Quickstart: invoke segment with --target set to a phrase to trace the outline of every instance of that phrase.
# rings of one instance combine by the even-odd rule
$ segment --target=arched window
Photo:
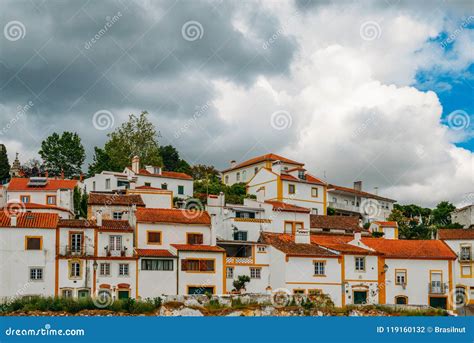
[[[395,299],[395,304],[400,305],[407,305],[408,303],[408,297],[404,296],[396,296]]]

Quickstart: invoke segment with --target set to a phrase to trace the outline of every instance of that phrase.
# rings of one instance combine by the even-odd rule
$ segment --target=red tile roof
[[[270,245],[290,256],[297,256],[320,257],[337,257],[338,255],[323,248],[315,244],[298,244],[294,242],[294,235],[262,232],[260,237],[262,242]]]
[[[398,227],[398,223],[395,221],[374,221],[373,223],[380,225],[378,226],[387,227]]]
[[[17,209],[22,208],[28,210],[40,209],[53,210],[65,211],[66,212],[72,213],[72,211],[68,210],[68,209],[53,205],[49,205],[34,203],[10,202],[12,203],[7,203],[7,205],[2,209],[11,209],[11,211],[15,211]]]
[[[362,191],[359,191],[352,188],[339,186],[333,184],[329,184],[328,187],[328,192],[332,189],[343,192],[347,192],[353,194],[363,197],[386,201],[395,202],[397,201],[395,200],[366,192]]]
[[[474,229],[439,229],[438,232],[438,238],[442,240],[470,240],[474,239]]]
[[[88,199],[88,205],[95,205],[108,206],[112,205],[117,206],[130,206],[135,205],[144,207],[145,205],[140,195],[136,194],[116,194],[96,193],[90,192]]]
[[[339,216],[317,215],[310,215],[310,227],[318,229],[333,229],[349,231],[353,231],[359,228],[359,218],[355,216]]]
[[[59,189],[73,189],[77,186],[78,182],[77,180],[69,180],[49,178],[45,186],[41,187],[35,186],[28,186],[30,179],[28,178],[12,178],[8,186],[8,191],[55,191]]]
[[[298,165],[298,166],[302,166],[305,164],[298,162],[294,161],[279,155],[271,153],[256,157],[240,163],[236,165],[237,166],[221,171],[225,172],[241,168],[255,164],[268,161],[272,162],[276,161],[280,161],[284,163]]]
[[[208,212],[204,211],[194,210],[170,209],[142,208],[138,208],[136,214],[137,222],[152,223],[167,223],[190,224],[195,224],[210,225],[211,221]]]
[[[59,218],[58,214],[52,213],[26,212],[28,213],[21,213],[17,214],[17,223],[16,227],[21,228],[35,228],[56,229]],[[11,227],[11,217],[6,213],[2,211],[0,214],[0,227]]]
[[[169,171],[163,171],[159,174],[151,173],[145,169],[142,168],[137,175],[148,176],[152,177],[169,178],[178,179],[193,180],[192,176],[189,175],[185,173]],[[133,170],[129,166],[128,169]]]
[[[163,249],[135,249],[138,256],[143,257],[174,257],[174,256],[170,251]]]
[[[225,252],[225,249],[221,248],[217,246],[201,245],[181,244],[171,244],[171,246],[175,248],[179,251],[193,251],[214,252]]]
[[[97,229],[100,231],[118,231],[133,232],[133,228],[132,228],[127,220],[102,220],[102,226],[98,227],[96,220],[90,219],[60,219],[57,227],[64,228],[85,228],[83,229],[90,228]]]
[[[268,200],[264,202],[270,204],[273,206],[273,211],[283,211],[290,212],[309,213],[310,209],[290,204],[278,201],[272,201]]]
[[[283,173],[281,175],[281,179],[287,181],[312,184],[322,185],[326,185],[326,183],[320,179],[313,176],[309,174],[305,174],[306,179],[301,179],[289,174]]]
[[[311,235],[311,242],[340,252],[344,254],[353,254],[372,255],[376,255],[380,254],[380,253],[349,244],[348,243],[354,238],[353,236],[333,235],[323,235],[318,234],[314,235]]]

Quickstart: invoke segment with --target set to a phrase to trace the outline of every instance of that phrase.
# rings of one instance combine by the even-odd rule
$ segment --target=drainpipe
[[[179,250],[177,250],[177,259],[176,276],[177,276],[176,283],[176,288],[177,286],[176,294],[179,295],[179,261],[180,263],[179,254]]]

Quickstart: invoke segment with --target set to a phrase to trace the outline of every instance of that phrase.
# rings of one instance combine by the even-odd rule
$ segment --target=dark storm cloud
[[[218,118],[211,103],[217,92],[213,85],[213,80],[228,80],[247,87],[260,75],[275,75],[286,74],[297,47],[293,38],[283,35],[268,49],[262,48],[263,43],[279,29],[280,23],[255,4],[236,7],[237,3],[217,1],[100,1],[39,2],[21,1],[1,2],[1,27],[12,21],[20,21],[25,27],[25,38],[11,41],[2,36],[0,40],[0,126],[4,127],[17,113],[17,107],[33,100],[34,106],[17,122],[17,128],[28,131],[21,140],[27,149],[37,152],[39,142],[50,131],[77,130],[82,137],[90,155],[93,146],[103,144],[107,131],[94,130],[91,124],[92,115],[98,110],[107,109],[114,113],[117,125],[132,111],[148,110],[162,132],[162,141],[177,144],[185,155],[195,154],[198,139],[208,141],[225,132],[225,126]],[[189,21],[199,22],[203,30],[201,39],[189,41],[182,37],[182,26]],[[175,133],[203,106],[207,107],[203,116],[206,120],[189,124],[186,137],[176,141]],[[236,29],[233,24],[239,11],[246,11],[247,24],[252,33],[251,38]],[[18,130],[13,129],[0,136],[1,140],[18,140]],[[219,153],[211,155],[213,160],[219,159]],[[104,26],[112,22],[104,34]]]

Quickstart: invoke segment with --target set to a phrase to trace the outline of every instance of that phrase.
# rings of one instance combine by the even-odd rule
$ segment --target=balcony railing
[[[434,282],[429,283],[428,288],[429,286],[429,293],[432,294],[445,294],[447,291],[447,285],[444,283],[434,281]]]
[[[104,247],[104,249],[107,257],[122,257],[126,256],[127,248],[128,247],[123,247],[120,249],[110,249],[108,246]]]
[[[253,264],[253,259],[250,255],[250,257],[227,257],[226,259],[226,263],[231,264]]]
[[[459,261],[465,262],[469,262],[472,261],[472,256],[469,254],[458,254]]]
[[[354,205],[347,204],[338,202],[329,202],[329,204],[328,206],[334,209],[342,210],[352,212],[359,212],[359,207]]]
[[[81,256],[92,255],[92,252],[88,251],[84,246],[75,246],[65,245],[60,251],[60,253],[64,256]]]

